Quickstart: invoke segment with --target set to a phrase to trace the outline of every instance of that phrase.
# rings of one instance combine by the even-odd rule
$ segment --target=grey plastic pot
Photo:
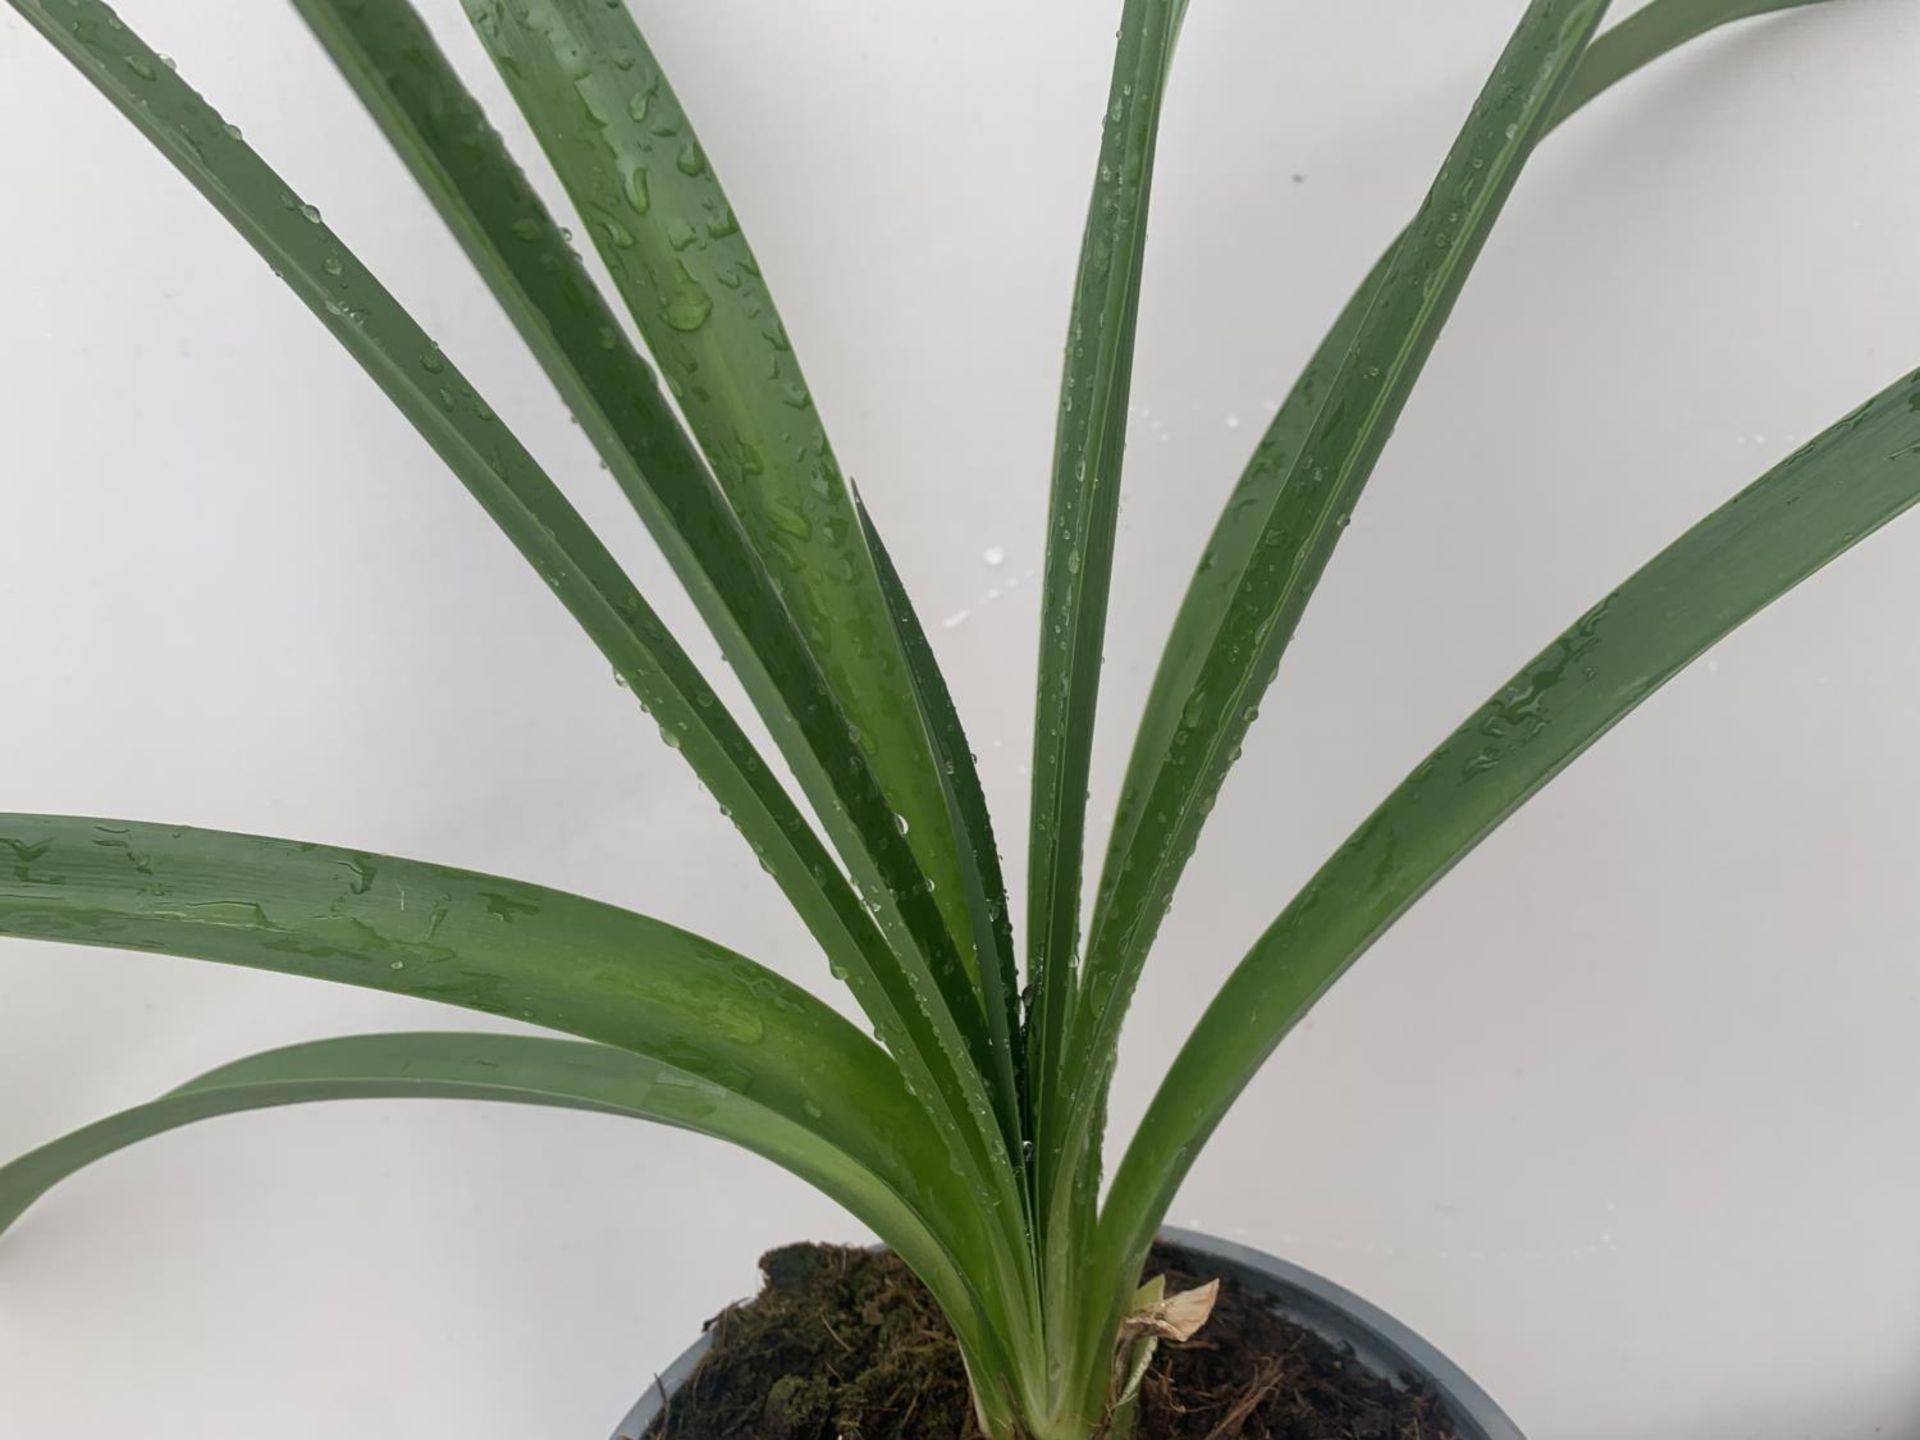
[[[1398,1385],[1404,1376],[1427,1383],[1444,1399],[1462,1440],[1525,1440],[1520,1430],[1476,1383],[1428,1342],[1368,1302],[1312,1272],[1248,1247],[1195,1232],[1168,1227],[1161,1239],[1195,1256],[1204,1271],[1234,1277],[1251,1293],[1266,1295],[1275,1311],[1330,1341],[1351,1348],[1358,1365]],[[640,1440],[667,1400],[684,1383],[709,1346],[704,1335],[663,1372],[614,1433],[613,1440]]]

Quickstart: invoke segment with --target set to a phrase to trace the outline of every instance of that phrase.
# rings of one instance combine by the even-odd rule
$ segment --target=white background
[[[1493,838],[1354,972],[1255,1085],[1195,1171],[1173,1217],[1289,1255],[1394,1310],[1461,1362],[1540,1440],[1920,1435],[1920,970],[1914,951],[1920,803],[1920,518],[1875,538],[1717,649]],[[660,913],[822,986],[825,972],[733,835],[533,576],[349,361],[184,184],[12,15],[0,15],[1,804],[286,833],[521,875]],[[1439,346],[1214,820],[1135,1009],[1116,1123],[1125,1130],[1214,983],[1317,861],[1442,732],[1612,583],[1772,460],[1920,360],[1918,9],[1903,0],[1846,0],[1721,34],[1609,95],[1540,151]],[[858,1233],[795,1180],[713,1144],[601,1117],[384,1102],[224,1120],[134,1150],[61,1188],[0,1243],[0,1436],[146,1440],[596,1440],[777,1241]],[[639,6],[747,222],[848,467],[863,484],[954,679],[1019,874],[1039,549],[1060,338],[1106,82],[1113,0],[647,0]],[[1516,14],[1519,0],[1195,0],[1166,112],[1094,802],[1103,814],[1166,621],[1231,476],[1310,345],[1418,197]],[[125,8],[393,286],[669,603],[658,560],[473,277],[286,6],[131,0]],[[0,947],[0,1153],[18,1151],[249,1050],[326,1033],[475,1023],[432,1006],[194,964],[12,942]],[[453,0],[429,6],[464,70],[498,99]]]

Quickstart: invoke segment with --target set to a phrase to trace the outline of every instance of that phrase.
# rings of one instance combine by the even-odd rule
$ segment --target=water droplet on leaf
[[[648,173],[644,168],[636,167],[626,175],[623,188],[629,206],[638,214],[646,214],[650,209],[650,194]]]
[[[667,302],[663,314],[669,326],[685,334],[699,330],[712,312],[713,302],[707,291],[695,281],[686,280],[676,287]]]

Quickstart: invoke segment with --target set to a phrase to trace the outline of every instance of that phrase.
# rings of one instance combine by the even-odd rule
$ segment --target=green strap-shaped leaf
[[[577,209],[718,479],[836,696],[894,813],[864,836],[877,879],[868,895],[885,917],[896,909],[959,1020],[979,1023],[970,932],[953,836],[926,735],[910,702],[905,663],[839,467],[787,334],[728,197],[663,69],[623,5],[600,0],[465,0],[469,15]]]
[[[705,1083],[733,1091],[837,1149],[887,1185],[971,1276],[995,1274],[1007,1242],[971,1185],[955,1178],[954,1158],[884,1052],[818,999],[744,957],[676,927],[565,892],[452,868],[299,842],[121,820],[0,814],[0,934],[178,955],[384,990],[522,1020],[653,1058]]]
[[[844,958],[878,949],[878,937],[859,938],[872,927],[803,818],[694,667],[582,518],[453,365],[328,227],[175,72],[98,0],[11,0],[12,4],[197,187],[325,325],[451,468],[574,615],[740,828],[831,954]]]
[[[1920,499],[1920,372],[1916,370],[1823,433],[1683,535],[1576,622],[1473,714],[1401,784],[1320,870],[1259,940],[1208,1007],[1159,1089],[1115,1177],[1097,1248],[1098,1284],[1119,1285],[1131,1274],[1200,1146],[1267,1057],[1320,996],[1403,912],[1508,816],[1648,696],[1739,624]]]
[[[539,1037],[447,1031],[340,1037],[275,1049],[217,1068],[154,1100],[96,1122],[0,1166],[0,1230],[4,1230],[53,1186],[84,1167],[133,1144],[204,1119],[261,1109],[339,1099],[400,1098],[480,1099],[633,1116],[728,1139],[787,1166],[823,1188],[858,1194],[869,1218],[881,1221],[924,1250],[931,1244],[916,1216],[861,1167],[819,1137],[756,1103],[749,1094],[702,1079],[651,1057],[604,1045]]]
[[[938,1155],[890,1059],[848,1022],[801,989],[731,950],[668,924],[565,892],[454,868],[294,841],[124,820],[0,813],[0,934],[174,954],[390,991],[522,1020],[656,1058],[706,1082],[751,1093],[755,1102],[807,1126],[912,1194],[914,1172]]]
[[[1331,383],[1379,293],[1400,242],[1397,238],[1343,309],[1276,413],[1233,491],[1183,599],[1151,687],[1125,777],[1095,908],[1095,928],[1101,928],[1118,877],[1133,860],[1138,823],[1155,767],[1165,759],[1199,684],[1199,671],[1265,535],[1260,520],[1270,512],[1325,404]],[[1731,21],[1820,0],[1653,0],[1652,4],[1600,35],[1587,49],[1554,106],[1548,132],[1606,89],[1683,43]],[[1167,855],[1140,903],[1149,921],[1169,904],[1187,855],[1177,850]],[[1216,787],[1238,755],[1232,745],[1212,758]],[[1098,1116],[1089,1118],[1090,1145],[1097,1145]],[[1135,940],[1143,958],[1151,931]],[[1097,1151],[1083,1162],[1089,1170],[1097,1169]],[[1097,1184],[1097,1175],[1083,1181],[1088,1189]]]
[[[1139,825],[1156,770],[1166,763],[1200,681],[1200,670],[1266,534],[1262,527],[1324,407],[1330,386],[1377,297],[1399,243],[1397,238],[1344,308],[1277,411],[1233,491],[1183,599],[1148,696],[1123,785],[1096,905],[1096,929],[1101,926],[1124,868],[1149,863],[1138,856]],[[1822,0],[1658,0],[1603,33],[1590,45],[1555,104],[1548,132],[1612,85],[1685,42],[1731,21]],[[1161,857],[1158,871],[1138,905],[1148,917],[1165,908],[1177,883],[1186,855],[1177,849]],[[1191,780],[1197,791],[1219,784],[1238,753],[1231,744],[1211,755],[1209,773]]]
[[[1081,250],[1065,354],[1050,495],[1032,764],[1027,922],[1029,979],[1028,1062],[1043,1226],[1057,1224],[1049,1217],[1062,1160],[1058,1101],[1077,990],[1076,971],[1088,780],[1108,599],[1154,156],[1162,99],[1185,0],[1125,0],[1097,169]]]
[[[1824,2],[1820,0],[1653,0],[1642,9],[1616,24],[1594,41],[1560,100],[1556,120],[1562,119],[1617,82],[1673,49],[1713,29],[1738,20]]]
[[[894,629],[848,495],[780,322],[728,202],[665,76],[623,6],[555,0],[508,6],[473,0],[468,11],[568,191],[752,541],[801,627],[885,793],[890,815],[865,827],[865,899],[896,941],[898,1014],[913,1027],[983,1191],[993,1195],[1010,1239],[1021,1235],[1014,1175],[985,1075],[972,1061],[988,1044],[954,834]]]
[[[74,1131],[0,1167],[0,1232],[66,1177],[131,1145],[204,1120],[268,1108],[351,1099],[462,1099],[570,1109],[639,1118],[723,1139],[777,1163],[843,1204],[907,1260],[956,1319],[958,1334],[973,1353],[997,1353],[966,1281],[911,1207],[859,1164],[816,1134],[757,1103],[751,1095],[703,1080],[660,1061],[604,1045],[517,1035],[450,1032],[421,1032],[340,1037],[275,1049],[220,1067],[158,1098]]]
[[[869,845],[898,850],[897,875],[911,880],[911,861],[868,755],[851,737],[847,718],[708,467],[580,260],[409,3],[369,5],[348,0],[294,1],[466,251],[550,377],[680,577],[841,851],[877,889],[880,873],[864,856]]]
[[[985,1191],[1015,1202],[1015,1181],[996,1128],[976,1122],[990,1108],[950,1015],[923,1000],[925,984],[903,970],[842,873],[741,730],[585,522],[451,363],[356,258],[211,107],[98,0],[10,0],[211,202],[325,324],[453,470],[555,591],[743,832],[898,1058],[935,1123]],[[1010,1237],[1019,1231],[1012,1202],[998,1208]]]
[[[1018,983],[1007,895],[989,811],[973,753],[919,617],[856,490],[854,502],[900,637],[915,697],[932,744],[954,828],[961,841],[960,857],[973,933],[981,945],[981,982],[988,1043],[979,1067],[992,1076],[1002,1127],[1011,1153],[1023,1170],[1025,1130],[1023,1053],[1020,1045]]]
[[[1240,520],[1256,534],[1164,748],[1145,769],[1147,781],[1129,807],[1130,831],[1106,877],[1090,940],[1084,1001],[1073,1039],[1074,1064],[1094,1079],[1077,1106],[1076,1134],[1090,1116],[1093,1089],[1105,1080],[1127,1002],[1177,877],[1287,643],[1493,224],[1607,6],[1605,0],[1533,0],[1479,98],[1326,385],[1325,397],[1275,485],[1266,511]]]
[[[563,395],[686,584],[832,835],[871,893],[891,893],[886,877],[908,893],[923,884],[866,751],[851,736],[847,719],[725,498],[578,259],[409,4],[366,6],[335,0],[295,1],[451,228]],[[970,978],[950,963],[957,955],[949,946],[942,978],[921,967],[918,983],[938,983],[959,1016],[945,1043],[983,1065],[993,1043]],[[885,969],[886,1013],[908,1013],[916,1046],[937,1049],[936,1025],[919,1015],[915,974],[876,946],[868,963]],[[934,1081],[934,1093],[956,1096],[955,1114],[968,1113],[979,1087],[963,1072]],[[941,923],[922,896],[919,911],[934,929]],[[862,998],[872,1012],[874,984]]]

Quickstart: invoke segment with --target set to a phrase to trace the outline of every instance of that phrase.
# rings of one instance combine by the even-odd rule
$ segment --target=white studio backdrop
[[[1397,1312],[1472,1372],[1537,1440],[1847,1440],[1920,1435],[1920,955],[1920,753],[1920,517],[1879,535],[1715,650],[1498,833],[1360,965],[1259,1079],[1195,1170],[1173,1218],[1285,1254]],[[188,187],[4,7],[0,7],[0,665],[4,808],[123,815],[291,835],[520,875],[662,914],[824,988],[826,974],[737,839],[532,574],[351,363]],[[1230,782],[1133,1012],[1115,1122],[1124,1133],[1214,984],[1316,863],[1431,744],[1564,624],[1694,519],[1920,358],[1918,8],[1905,0],[1843,0],[1719,34],[1623,86],[1542,147],[1464,296]],[[0,1242],[0,1437],[150,1440],[596,1440],[777,1242],[860,1233],[796,1180],[709,1142],[611,1119],[451,1104],[362,1103],[229,1119],[140,1147],[65,1185]],[[823,411],[931,626],[999,806],[1010,874],[1020,875],[1046,473],[1061,336],[1106,82],[1115,0],[639,0],[775,285]],[[1194,0],[1165,117],[1093,803],[1104,817],[1166,622],[1230,480],[1311,344],[1418,198],[1520,8],[1518,0]],[[127,0],[126,17],[231,117],[454,354],[689,633],[657,556],[451,243],[286,5]],[[0,944],[0,1152],[11,1154],[249,1051],[312,1036],[477,1023],[431,1006],[177,960]],[[435,26],[504,125],[512,116],[451,0],[434,0]]]

